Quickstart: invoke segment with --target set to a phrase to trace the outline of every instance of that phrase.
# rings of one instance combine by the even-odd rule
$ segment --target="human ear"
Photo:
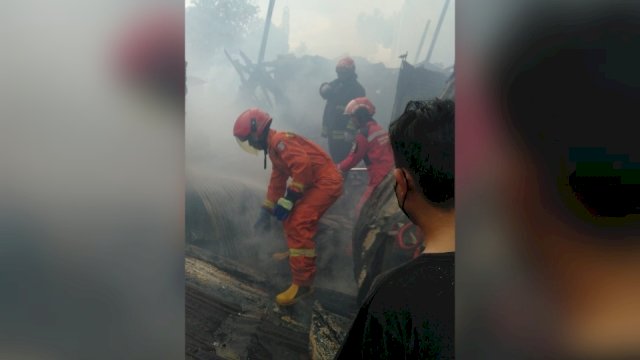
[[[401,169],[404,174],[405,181],[406,183],[407,191],[410,191],[416,189],[415,183],[413,178],[411,174],[407,171],[403,169]]]
[[[403,196],[407,191],[407,181],[404,174],[402,169],[398,168],[397,168],[393,171],[396,182],[396,193],[397,197],[399,195]]]

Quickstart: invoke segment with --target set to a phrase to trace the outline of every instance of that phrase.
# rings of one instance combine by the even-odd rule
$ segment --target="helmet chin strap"
[[[266,158],[267,160],[268,140],[268,136],[270,128],[270,124],[268,124],[264,130],[263,133],[261,141],[261,146],[263,147],[264,157],[263,167],[266,171],[267,162]]]

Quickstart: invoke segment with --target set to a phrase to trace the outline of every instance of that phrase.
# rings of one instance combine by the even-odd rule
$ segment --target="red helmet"
[[[356,116],[358,112],[362,112],[364,109],[368,114],[369,116],[373,116],[375,113],[375,106],[371,103],[369,99],[365,97],[360,97],[354,99],[349,102],[345,108],[344,115],[351,116]]]
[[[354,72],[355,70],[355,64],[353,59],[349,57],[345,57],[341,59],[337,62],[336,68],[336,72],[342,72],[349,71]]]
[[[258,108],[251,108],[246,110],[241,114],[237,118],[234,125],[233,133],[240,146],[246,151],[257,155],[257,149],[256,149],[248,143],[252,134],[255,134],[255,139],[261,139],[264,135],[265,129],[267,129],[273,120],[270,115],[264,111]]]

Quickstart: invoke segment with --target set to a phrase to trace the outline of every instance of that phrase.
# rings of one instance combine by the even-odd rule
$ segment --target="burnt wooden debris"
[[[355,290],[356,286],[350,271],[352,264],[350,255],[345,252],[352,232],[352,223],[334,209],[326,214],[320,223],[317,239],[318,269],[315,292],[312,296],[289,308],[280,308],[274,302],[275,295],[290,284],[288,261],[274,261],[270,256],[273,252],[285,250],[286,246],[280,225],[274,222],[273,231],[263,234],[254,234],[251,227],[257,216],[257,210],[245,204],[259,204],[264,190],[244,183],[221,178],[192,178],[187,182],[185,271],[186,281],[186,358],[191,359],[297,359],[326,358],[327,350],[323,347],[316,348],[326,356],[314,357],[310,341],[315,303],[334,316],[350,320],[356,312]],[[345,329],[335,329],[336,334],[345,333]],[[338,343],[342,340],[334,337],[330,340]]]
[[[400,70],[397,79],[397,83],[393,108],[391,115],[391,120],[397,119],[401,115],[409,101],[414,100],[426,100],[441,96],[443,89],[446,85],[449,75],[442,72],[431,70],[426,68],[428,64],[422,62],[421,66],[411,64],[404,59],[402,59]]]
[[[355,302],[353,296],[318,287],[312,296],[289,308],[279,308],[272,299],[278,290],[265,275],[237,262],[192,246],[187,246],[185,264],[186,286],[186,355],[188,359],[326,359],[334,346],[342,340],[348,323],[355,313]],[[318,315],[323,319],[322,334],[314,334],[318,329]],[[314,356],[314,347],[320,355]],[[331,336],[322,335],[328,332]]]

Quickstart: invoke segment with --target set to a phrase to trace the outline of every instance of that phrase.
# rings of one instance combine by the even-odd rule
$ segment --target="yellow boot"
[[[313,288],[309,287],[301,287],[293,283],[288,289],[281,293],[276,296],[276,303],[281,306],[285,306],[292,305],[296,303],[301,299],[313,293]]]

